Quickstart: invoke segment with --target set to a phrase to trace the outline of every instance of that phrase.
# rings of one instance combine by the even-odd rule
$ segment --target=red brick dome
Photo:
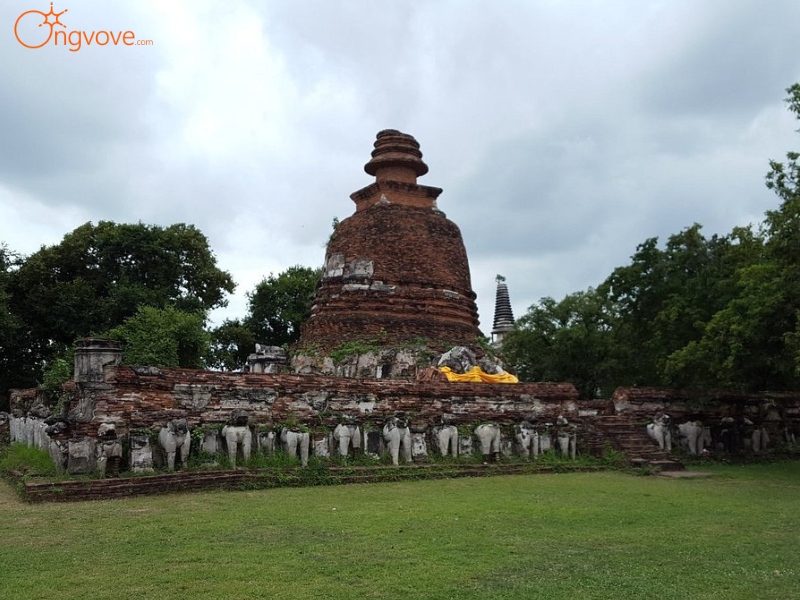
[[[329,350],[353,340],[376,340],[388,347],[427,340],[425,344],[439,351],[453,345],[474,346],[480,334],[475,296],[472,290],[467,256],[459,228],[435,207],[440,189],[416,184],[416,177],[428,171],[417,143],[412,136],[393,130],[378,133],[372,160],[364,167],[367,172],[376,176],[376,182],[350,195],[356,204],[356,213],[339,224],[327,247],[323,278],[317,290],[312,314],[303,329],[300,344]]]

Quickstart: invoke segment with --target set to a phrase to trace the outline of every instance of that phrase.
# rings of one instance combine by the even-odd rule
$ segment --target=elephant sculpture
[[[66,472],[68,463],[68,441],[64,440],[51,440],[49,450],[50,455],[55,465],[58,472],[62,473]]]
[[[785,426],[782,431],[784,440],[787,444],[792,446],[796,445],[796,441],[797,439],[795,433],[789,426]]]
[[[759,453],[766,450],[770,439],[767,430],[762,426],[755,426],[753,422],[748,419],[745,419],[745,423],[749,429],[750,446],[754,453]]]
[[[310,446],[310,433],[296,429],[286,427],[282,429],[280,436],[281,445],[284,452],[291,456],[296,456],[299,451],[302,466],[307,466]]]
[[[250,458],[252,447],[252,432],[248,426],[225,425],[222,430],[222,435],[225,440],[229,459],[232,468],[236,468],[236,464],[239,448],[241,448],[241,453],[245,464]]]
[[[704,426],[700,439],[700,446],[701,452],[708,448],[711,448],[713,444],[713,439],[710,426]]]
[[[440,455],[445,457],[449,454],[454,457],[458,455],[459,436],[457,427],[453,425],[442,425],[434,429],[434,436],[436,440]]]
[[[181,462],[184,466],[188,457],[191,443],[190,432],[186,419],[174,419],[161,429],[158,436],[159,444],[166,453],[167,468],[174,471],[176,455],[178,454]]]
[[[153,452],[150,442],[150,438],[146,435],[135,435],[131,434],[129,439],[130,447],[129,460],[131,469],[135,473],[144,473],[153,471]]]
[[[520,455],[525,458],[533,457],[537,459],[539,452],[539,437],[537,432],[529,421],[524,421],[515,426],[515,436],[519,450]]]
[[[236,409],[230,414],[228,422],[221,430],[221,435],[224,440],[230,464],[232,468],[236,468],[237,459],[239,452],[241,448],[241,454],[245,463],[250,459],[252,449],[253,435],[249,426],[250,420],[249,413],[241,409]]]
[[[569,422],[564,416],[558,415],[556,422],[557,427],[556,434],[556,439],[559,451],[562,455],[570,458],[575,459],[576,455],[576,445],[577,437],[575,427],[570,427]]]
[[[276,436],[274,431],[262,431],[256,435],[257,449],[267,455],[272,455],[275,450],[275,440]]]
[[[669,425],[670,417],[664,413],[655,417],[652,423],[647,425],[647,431],[651,438],[655,440],[658,444],[660,449],[671,453],[671,434]]]
[[[728,453],[737,451],[740,447],[739,438],[740,440],[739,429],[733,417],[728,416],[721,418],[720,425],[720,438],[723,450]]]
[[[96,464],[102,478],[108,474],[118,475],[122,456],[122,444],[118,439],[114,424],[102,423],[98,429],[98,440]]]
[[[681,443],[690,454],[697,455],[703,450],[704,427],[700,421],[689,421],[678,425],[678,431],[681,437]]]
[[[333,439],[338,443],[338,454],[343,457],[348,455],[351,448],[354,452],[361,448],[361,431],[358,425],[351,423],[342,422],[337,425],[333,432]]]
[[[481,447],[481,452],[483,456],[484,462],[490,461],[496,461],[499,457],[501,445],[501,431],[499,426],[495,424],[481,424],[476,427],[474,431]]]
[[[412,458],[411,438],[411,434],[406,420],[399,417],[393,417],[383,426],[383,436],[389,450],[392,460],[393,465],[398,465],[401,446],[403,453],[404,462],[411,462]]]

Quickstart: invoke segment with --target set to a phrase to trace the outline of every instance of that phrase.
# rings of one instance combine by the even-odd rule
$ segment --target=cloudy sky
[[[320,266],[333,217],[346,218],[355,210],[349,194],[372,181],[363,171],[378,130],[392,127],[416,136],[431,171],[419,183],[444,188],[438,206],[462,228],[485,333],[491,328],[496,273],[506,276],[516,317],[542,296],[556,297],[597,285],[647,237],[665,238],[698,221],[708,235],[759,221],[778,201],[763,185],[768,162],[800,148],[796,123],[784,105],[785,88],[800,80],[800,3],[795,0],[539,0],[519,1],[421,0],[283,1],[229,0],[53,0],[64,32],[37,50],[26,48],[15,39],[15,21],[27,10],[49,11],[46,0],[0,0],[0,241],[25,254],[54,243],[85,221],[193,223],[206,234],[222,268],[231,272],[238,286],[228,308],[214,313],[215,321],[246,314],[246,292],[265,276],[293,265]],[[152,40],[152,45],[65,45],[68,33],[133,31],[136,41]],[[33,27],[43,19],[34,13],[21,18],[16,32],[28,46],[40,43],[47,29]]]

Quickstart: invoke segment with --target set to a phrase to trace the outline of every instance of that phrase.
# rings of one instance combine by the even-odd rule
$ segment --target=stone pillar
[[[288,361],[286,352],[282,347],[276,346],[268,346],[260,344],[256,344],[256,352],[248,355],[247,363],[249,372],[256,373],[267,373],[272,374],[280,372],[281,368],[288,366]]]
[[[119,365],[122,357],[121,343],[114,340],[88,338],[77,341],[74,353],[74,379],[76,383],[101,383],[106,381],[105,367]]]

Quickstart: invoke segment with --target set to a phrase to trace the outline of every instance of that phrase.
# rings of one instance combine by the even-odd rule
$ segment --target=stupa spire
[[[503,276],[498,275],[496,279],[497,283],[495,309],[492,333],[492,339],[493,343],[500,344],[507,333],[514,328],[514,319],[507,285]]]

